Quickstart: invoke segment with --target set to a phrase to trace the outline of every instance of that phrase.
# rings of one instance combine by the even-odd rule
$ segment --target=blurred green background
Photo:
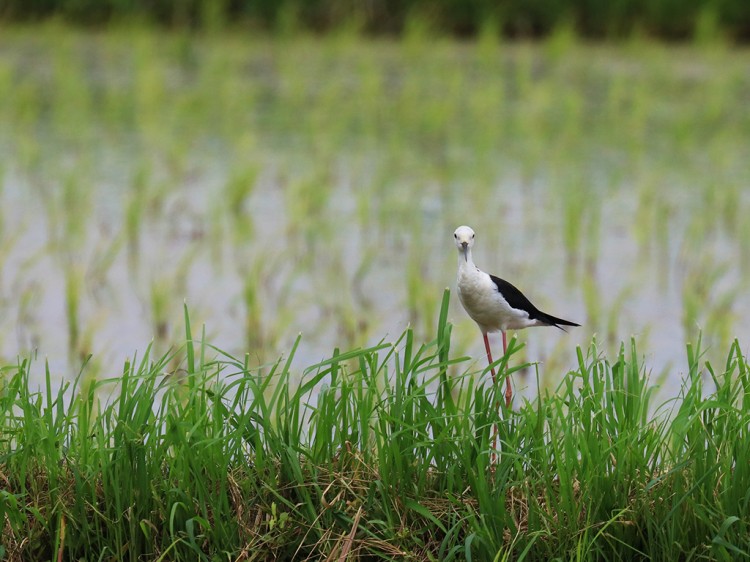
[[[457,36],[472,36],[491,24],[506,37],[537,37],[547,35],[562,26],[571,26],[580,36],[598,38],[622,38],[638,32],[667,39],[691,39],[711,28],[733,39],[747,40],[750,36],[750,8],[745,0],[616,0],[604,2],[585,0],[374,0],[362,2],[351,0],[161,0],[5,0],[0,16],[9,21],[34,21],[55,16],[75,24],[98,25],[132,19],[182,28],[216,29],[230,24],[268,31],[288,31],[292,28],[318,32],[328,32],[344,26],[355,26],[365,33],[401,35],[410,25],[425,25],[437,32]]]
[[[422,338],[431,337],[443,288],[454,284],[456,255],[451,232],[462,223],[477,230],[477,265],[515,283],[543,310],[584,324],[567,335],[550,329],[521,332],[527,360],[542,361],[545,385],[574,363],[574,347],[597,337],[605,350],[634,334],[655,374],[678,382],[686,343],[702,336],[708,357],[723,357],[733,336],[748,337],[750,262],[750,64],[747,2],[370,2],[23,2],[4,3],[0,33],[0,354],[5,360],[38,351],[64,372],[75,372],[92,352],[91,372],[106,371],[153,338],[159,351],[179,341],[183,302],[188,302],[195,326],[205,321],[210,341],[262,364],[285,352],[302,331],[301,362],[399,334],[410,323]],[[483,358],[480,333],[453,300],[454,351]]]

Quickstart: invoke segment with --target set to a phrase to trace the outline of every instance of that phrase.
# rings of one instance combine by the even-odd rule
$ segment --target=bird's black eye
[[[474,239],[475,235],[476,234],[472,234],[472,239]]]
[[[458,239],[457,238],[457,234],[454,233],[454,238]]]

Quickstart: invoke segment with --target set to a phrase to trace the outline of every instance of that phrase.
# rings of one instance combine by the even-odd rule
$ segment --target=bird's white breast
[[[504,331],[510,329],[519,329],[535,325],[536,321],[529,320],[528,313],[511,307],[498,291],[497,287],[488,274],[480,270],[470,263],[458,269],[457,287],[460,300],[469,316],[477,323],[482,331],[487,332]]]

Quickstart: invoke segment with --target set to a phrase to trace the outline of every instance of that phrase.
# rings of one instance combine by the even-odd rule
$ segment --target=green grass
[[[453,356],[446,290],[433,341],[420,344],[408,330],[394,342],[332,354],[330,358],[302,369],[294,361],[297,344],[279,361],[250,370],[247,359],[232,357],[193,335],[186,311],[185,344],[161,358],[146,354],[127,363],[116,377],[55,388],[49,371],[40,391],[31,387],[29,360],[3,367],[0,388],[0,519],[3,523],[2,558],[6,560],[636,560],[736,560],[750,554],[750,370],[737,341],[731,345],[725,365],[718,369],[702,361],[700,347],[687,346],[687,370],[680,396],[660,406],[652,403],[654,391],[633,340],[608,360],[593,342],[587,351],[578,350],[578,367],[564,376],[559,387],[510,411],[493,407],[502,396],[502,380],[497,387],[465,357]],[[497,424],[500,440],[498,465],[489,467],[491,427]],[[508,355],[497,362],[516,366],[514,340]]]

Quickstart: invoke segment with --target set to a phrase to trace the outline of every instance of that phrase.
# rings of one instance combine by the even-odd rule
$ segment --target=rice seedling
[[[750,250],[747,245],[742,244],[738,250],[738,258],[741,275],[744,279],[750,272]],[[747,221],[740,221],[738,232],[738,239],[750,239],[750,226]]]
[[[125,242],[124,236],[120,235],[115,236],[105,227],[100,227],[100,238],[92,249],[88,257],[84,275],[84,284],[88,289],[93,300],[98,303],[107,298],[112,296],[111,282],[112,274],[112,269],[118,259]]]
[[[246,243],[251,239],[254,228],[254,222],[248,206],[248,199],[251,195],[257,182],[258,170],[254,166],[241,170],[237,170],[234,175],[227,180],[224,189],[224,195],[221,199],[227,206],[227,214],[231,219],[231,229],[234,244],[241,244]]]
[[[148,212],[149,205],[147,187],[148,178],[146,170],[138,170],[134,176],[131,189],[128,192],[128,199],[123,206],[125,214],[124,223],[124,231],[127,242],[128,258],[128,268],[132,275],[138,272],[140,260],[138,259],[140,254],[141,234],[144,213]]]
[[[292,247],[298,251],[297,260],[309,267],[314,259],[323,251],[322,245],[327,244],[331,239],[333,231],[333,225],[326,220],[327,211],[334,188],[334,181],[333,173],[324,166],[315,171],[313,175],[299,179],[291,179],[285,187],[285,200],[288,213],[288,236],[296,242]]]
[[[262,303],[259,297],[259,277],[255,275],[245,276],[245,283],[243,293],[243,301],[245,312],[245,339],[248,349],[255,350],[262,349],[270,337],[266,335],[267,329],[264,329]]]
[[[236,261],[237,271],[242,283],[241,304],[244,343],[249,352],[263,363],[268,355],[274,356],[278,354],[277,346],[284,333],[284,328],[295,314],[299,317],[300,313],[304,308],[295,288],[296,272],[294,267],[290,268],[285,255],[263,255]]]
[[[682,319],[684,332],[689,337],[700,331],[711,352],[710,358],[715,359],[716,348],[731,341],[737,318],[731,304],[736,298],[738,289],[726,281],[727,265],[719,262],[713,258],[704,257],[702,263],[689,266],[685,272],[682,282],[682,294],[684,315]]]
[[[599,237],[596,231],[598,224],[601,202],[597,201],[597,194],[590,181],[581,177],[576,173],[568,181],[560,182],[560,204],[563,209],[562,240],[566,255],[566,275],[571,285],[575,279],[584,247],[584,242],[586,235],[592,235],[593,242],[589,242],[586,246],[590,248],[590,244],[595,244]],[[591,264],[592,259],[589,259],[587,264]]]
[[[243,247],[250,245],[255,237],[256,224],[250,199],[258,181],[259,169],[255,166],[248,165],[231,171],[222,189],[222,196],[211,203],[211,207],[206,222],[208,232],[207,239],[213,264],[218,267],[222,267],[227,259],[248,260],[248,251],[242,251]]]
[[[596,275],[583,275],[581,283],[584,305],[586,309],[586,320],[585,324],[592,327],[594,333],[597,333],[599,328],[602,324],[604,312],[604,305],[600,287]]]
[[[8,302],[3,303],[9,313],[7,317],[15,319],[15,335],[17,342],[17,348],[25,355],[31,354],[38,346],[40,342],[40,331],[38,313],[36,309],[38,305],[39,298],[42,292],[38,283],[32,283],[24,286],[21,291],[13,291],[16,297],[16,303],[15,311],[11,310]]]
[[[68,347],[68,352],[69,360],[72,362],[74,358],[80,358],[79,350],[80,341],[79,341],[81,329],[80,326],[81,320],[80,315],[81,299],[81,295],[83,280],[83,272],[80,266],[75,264],[70,264],[65,270],[65,306],[67,325]]]
[[[612,349],[616,344],[617,335],[619,332],[623,314],[625,312],[628,302],[633,298],[635,290],[630,286],[626,286],[618,293],[608,309],[608,314],[605,333],[606,337],[605,341]],[[642,343],[646,338],[645,334],[641,334],[640,339]]]
[[[721,370],[701,361],[701,346],[687,345],[687,369],[679,399],[659,405],[634,341],[622,345],[610,361],[593,342],[587,351],[577,350],[578,366],[553,390],[547,389],[515,411],[491,408],[503,392],[482,373],[467,369],[467,357],[453,357],[446,291],[433,340],[420,344],[410,329],[394,341],[348,351],[335,350],[329,358],[304,368],[295,365],[299,338],[285,358],[251,369],[246,358],[236,358],[195,337],[186,311],[184,344],[163,356],[154,356],[151,348],[126,363],[119,374],[81,385],[81,377],[56,389],[48,367],[42,389],[32,390],[29,360],[3,366],[0,381],[0,471],[4,484],[0,500],[4,524],[2,550],[7,560],[76,558],[97,552],[123,560],[153,559],[325,559],[348,552],[351,559],[607,559],[666,560],[686,551],[705,558],[744,557],[750,550],[748,527],[750,472],[747,461],[750,370],[736,340]],[[491,426],[499,428],[500,453],[497,465],[489,466]],[[506,358],[512,366],[520,346],[514,338]],[[172,364],[185,374],[180,381],[169,375]],[[704,377],[708,375],[715,391],[704,390]],[[117,387],[115,392],[103,394],[104,385]]]
[[[168,107],[173,110],[174,105],[167,103],[166,81],[165,77],[166,69],[160,62],[160,57],[164,56],[153,35],[142,33],[138,33],[132,42],[134,67],[132,91],[134,96],[132,108],[135,128],[144,143],[158,151],[161,147],[159,139],[168,130],[162,126],[170,115],[164,112],[164,108]]]
[[[86,136],[92,123],[87,119],[81,119],[91,113],[92,95],[92,89],[89,85],[90,77],[86,71],[86,66],[78,63],[81,53],[82,45],[79,37],[63,33],[58,35],[58,42],[53,53],[54,57],[51,64],[53,73],[52,82],[55,86],[52,103],[49,104],[53,111],[53,125],[55,134],[61,138],[70,137],[70,130],[76,130],[73,139],[77,140]]]
[[[13,234],[8,231],[6,220],[4,213],[0,212],[0,239],[4,240],[0,249],[0,296],[4,291],[4,277],[3,273],[5,268],[6,261],[14,246],[17,242],[19,237],[18,233]],[[2,168],[0,168],[0,207],[5,207],[4,192],[4,174]]]
[[[366,344],[372,335],[373,323],[370,319],[374,313],[374,299],[368,295],[364,286],[364,281],[369,269],[373,267],[373,252],[364,252],[358,267],[353,272],[345,274],[348,278],[349,296],[340,300],[333,306],[338,332],[344,340],[350,343],[350,347]],[[340,257],[335,260],[340,263],[339,267],[342,271],[346,269]],[[336,270],[332,268],[331,273]]]
[[[149,311],[149,323],[154,341],[154,348],[160,353],[164,353],[174,344],[173,324],[179,319],[180,303],[177,295],[185,294],[191,270],[196,254],[196,248],[190,248],[181,255],[175,257],[175,263],[168,267],[155,267],[148,271],[148,277],[143,281],[146,293],[139,295],[142,305]]]

